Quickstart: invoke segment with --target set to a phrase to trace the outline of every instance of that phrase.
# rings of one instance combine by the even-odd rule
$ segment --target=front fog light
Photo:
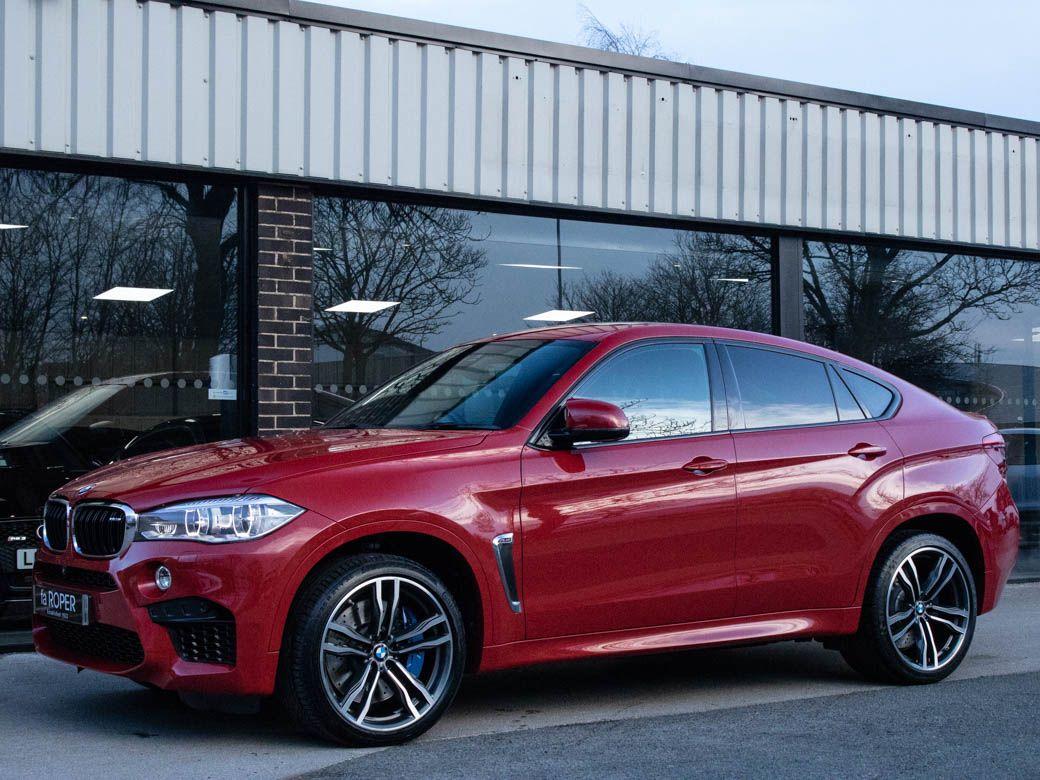
[[[155,585],[162,591],[167,591],[172,585],[172,573],[166,566],[162,565],[156,570],[155,577]]]

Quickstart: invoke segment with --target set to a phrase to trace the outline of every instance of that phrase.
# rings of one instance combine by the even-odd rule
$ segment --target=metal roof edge
[[[844,107],[1024,135],[1040,136],[1040,122],[926,103],[664,60],[615,53],[574,45],[552,42],[298,0],[148,0],[158,2],[280,18],[305,24],[314,23],[456,46],[468,47],[524,57],[539,58],[570,64],[642,75],[837,105]]]

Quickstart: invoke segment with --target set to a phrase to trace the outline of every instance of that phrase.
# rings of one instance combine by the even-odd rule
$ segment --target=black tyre
[[[351,557],[334,564],[312,580],[298,597],[289,626],[280,667],[279,694],[288,712],[302,729],[323,738],[355,747],[403,743],[423,733],[439,719],[456,695],[465,666],[466,641],[461,613],[451,593],[433,573],[413,561],[393,555],[369,554]]]
[[[894,537],[883,550],[866,588],[859,633],[842,641],[839,647],[845,659],[856,671],[873,680],[903,684],[921,684],[939,681],[953,672],[965,657],[973,636],[977,613],[976,587],[971,569],[958,549],[945,538],[929,533],[908,532]]]

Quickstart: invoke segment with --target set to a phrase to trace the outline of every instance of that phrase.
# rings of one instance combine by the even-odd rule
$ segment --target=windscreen
[[[374,393],[336,416],[326,426],[333,428],[483,429],[488,430],[508,428],[517,423],[546,391],[593,346],[592,342],[573,340],[510,339],[458,347],[445,351],[394,379]]]

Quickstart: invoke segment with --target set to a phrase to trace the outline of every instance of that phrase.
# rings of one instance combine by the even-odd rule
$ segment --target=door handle
[[[683,466],[683,469],[696,476],[704,476],[725,469],[729,464],[727,460],[711,458],[706,456],[700,456],[695,458]]]
[[[860,443],[848,450],[848,454],[863,460],[868,460],[885,455],[888,449],[882,446],[873,445],[866,443]]]

